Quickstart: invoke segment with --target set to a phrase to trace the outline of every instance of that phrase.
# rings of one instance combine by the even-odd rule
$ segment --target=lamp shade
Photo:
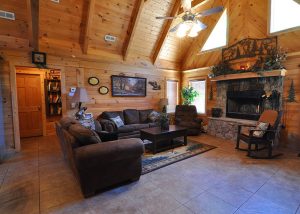
[[[81,87],[77,87],[73,97],[72,98],[72,102],[89,102],[90,100],[87,93],[86,89]]]
[[[163,106],[168,105],[168,99],[167,98],[163,98],[161,99],[160,100],[160,105]]]

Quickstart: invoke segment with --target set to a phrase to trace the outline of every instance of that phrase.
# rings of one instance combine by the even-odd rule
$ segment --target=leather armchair
[[[202,119],[200,118],[198,118],[197,111],[196,107],[193,105],[178,105],[176,106],[175,115],[175,125],[186,127],[188,130],[188,135],[198,135],[201,133],[202,127]]]

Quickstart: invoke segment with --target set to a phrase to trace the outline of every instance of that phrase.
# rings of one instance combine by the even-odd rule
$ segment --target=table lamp
[[[71,100],[73,103],[77,103],[78,101],[79,105],[78,108],[80,111],[82,103],[85,102],[89,102],[90,100],[87,93],[86,89],[82,87],[77,87],[75,92]]]
[[[163,98],[161,99],[160,100],[160,105],[162,109],[162,112],[165,113],[167,112],[166,107],[168,104],[168,99],[167,98]]]

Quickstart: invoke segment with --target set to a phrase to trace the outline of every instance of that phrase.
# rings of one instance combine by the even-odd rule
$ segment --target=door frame
[[[20,134],[19,125],[18,106],[17,93],[16,86],[17,88],[16,79],[16,68],[19,67],[38,68],[29,62],[24,62],[20,61],[16,62],[8,57],[8,59],[10,70],[10,81],[11,91],[12,109],[13,121],[14,139],[14,143],[15,149],[17,152],[21,151],[21,147]],[[61,74],[61,78],[62,96],[62,101],[63,103],[62,114],[66,114],[66,96],[65,71],[64,66],[58,66],[54,66],[46,69],[60,70]]]
[[[46,115],[45,98],[45,89],[44,87],[45,71],[49,69],[39,69],[35,68],[21,67],[17,66],[16,69],[16,77],[17,75],[17,74],[34,75],[39,75],[40,79],[41,95],[41,102],[42,124],[43,136],[46,136]],[[19,70],[20,69],[22,70]],[[30,70],[31,69],[33,70]],[[17,85],[16,86],[17,88]],[[18,102],[17,103],[18,105]]]

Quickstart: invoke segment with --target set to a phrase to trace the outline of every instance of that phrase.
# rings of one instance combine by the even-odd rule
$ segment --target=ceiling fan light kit
[[[224,7],[222,6],[216,7],[197,13],[193,13],[191,9],[191,0],[182,0],[181,3],[182,7],[185,11],[183,16],[176,16],[172,17],[168,16],[162,17],[156,17],[156,19],[162,19],[167,20],[179,18],[182,19],[180,23],[172,27],[169,32],[176,32],[176,36],[180,38],[182,38],[186,36],[191,37],[197,37],[199,32],[207,28],[207,26],[199,20],[200,17],[204,17],[207,16],[223,11]]]

